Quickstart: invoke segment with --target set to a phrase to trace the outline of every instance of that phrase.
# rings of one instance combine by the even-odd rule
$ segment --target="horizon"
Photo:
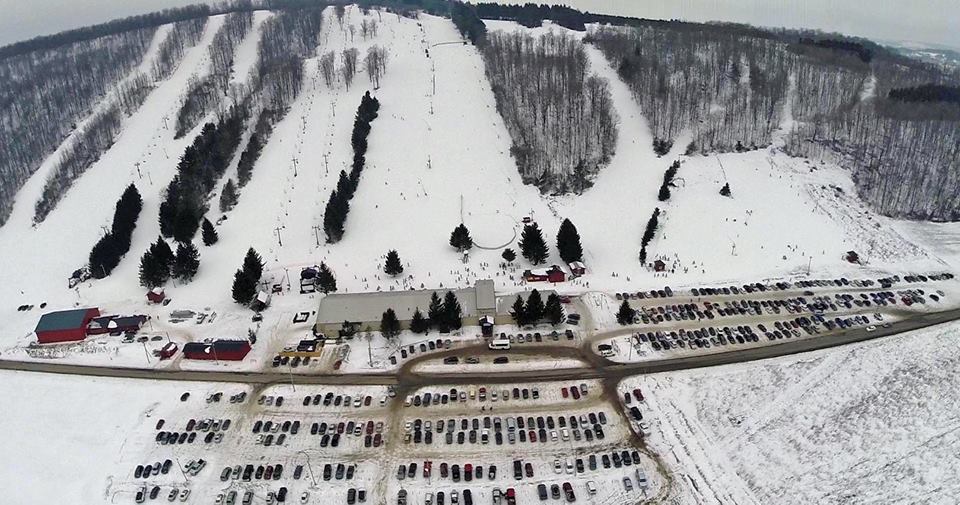
[[[933,0],[921,6],[910,6],[913,22],[905,23],[891,1],[875,5],[857,0],[849,0],[839,7],[828,0],[812,0],[801,5],[784,0],[762,2],[758,0],[741,0],[735,3],[728,0],[651,0],[642,4],[631,0],[543,0],[546,4],[565,5],[581,11],[646,19],[675,19],[692,22],[720,22],[741,23],[764,28],[808,29],[864,38],[886,45],[960,51],[960,31],[951,29],[949,20],[939,15],[953,0]],[[40,37],[170,8],[209,3],[192,0],[78,0],[65,5],[58,0],[38,0],[29,4],[7,0],[0,0],[0,5],[8,14],[0,23],[0,47]],[[853,14],[865,12],[861,7],[872,9],[872,16],[858,16]],[[502,4],[520,4],[515,0],[490,0]],[[919,30],[925,37],[914,37]]]

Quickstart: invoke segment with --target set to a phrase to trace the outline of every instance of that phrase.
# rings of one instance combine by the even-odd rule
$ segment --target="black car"
[[[140,478],[143,474],[144,470],[144,466],[142,465],[138,465],[135,469],[134,476],[136,478]]]
[[[160,490],[160,486],[154,486],[151,490],[149,494],[149,496],[151,500],[156,499],[159,494]]]
[[[538,494],[541,501],[546,501],[548,498],[547,488],[545,484],[541,483],[542,484],[538,484]]]

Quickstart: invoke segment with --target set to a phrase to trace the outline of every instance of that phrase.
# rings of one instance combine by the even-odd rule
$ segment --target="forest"
[[[512,140],[511,153],[515,159],[524,182],[538,186],[542,191],[552,193],[581,192],[590,186],[592,178],[613,155],[617,136],[617,116],[613,108],[608,81],[590,73],[586,52],[579,41],[568,35],[548,34],[536,37],[521,33],[490,32],[482,49],[487,74],[496,99],[497,109],[503,118]]]

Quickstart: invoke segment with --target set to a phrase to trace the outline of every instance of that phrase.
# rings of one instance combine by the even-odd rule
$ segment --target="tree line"
[[[350,173],[341,170],[336,188],[332,191],[325,208],[323,224],[328,243],[336,243],[342,239],[351,200],[357,188],[365,163],[365,157],[368,147],[368,138],[371,128],[371,123],[377,116],[380,105],[378,100],[367,91],[362,98],[356,114],[351,138],[351,142],[354,154]]]
[[[425,334],[435,329],[442,333],[462,328],[462,306],[453,291],[447,291],[442,299],[437,292],[432,292],[425,317],[419,307],[415,308],[410,324],[410,331],[419,334]],[[381,319],[380,330],[384,337],[391,339],[399,335],[401,329],[399,321],[393,309],[389,308],[383,314]]]
[[[117,86],[140,62],[154,35],[152,28],[117,34],[91,41],[81,41],[57,50],[44,50],[0,59],[0,174],[0,226],[7,220],[18,190],[40,165],[76,128],[81,118],[89,116],[91,110],[114,90],[121,96],[120,109],[125,111],[142,103],[146,83],[144,79],[132,79],[117,91]],[[108,129],[115,123],[118,111],[105,114],[96,123]],[[99,133],[88,127],[84,130],[91,141],[113,136],[110,132]],[[73,149],[89,152],[87,148],[78,146]],[[90,118],[85,122],[91,126],[96,118]],[[110,104],[104,104],[101,110],[108,108]]]
[[[226,16],[224,23],[216,33],[208,49],[210,60],[210,72],[203,77],[192,76],[178,112],[175,124],[175,138],[180,138],[195,127],[212,110],[217,109],[228,94],[228,85],[233,63],[234,51],[252,26],[252,11],[232,13]]]
[[[547,299],[546,303],[543,302],[542,297],[538,290],[534,289],[530,292],[525,302],[522,295],[518,295],[511,308],[510,314],[518,326],[522,326],[530,324],[537,324],[545,320],[552,325],[556,325],[563,321],[564,317],[564,312],[560,298],[555,292],[550,294]]]
[[[506,33],[497,31],[487,35],[483,53],[486,72],[496,99],[497,109],[504,121],[512,140],[511,151],[524,182],[551,193],[581,192],[591,185],[591,179],[613,155],[617,134],[615,114],[607,80],[590,74],[587,55],[579,41],[568,35],[550,33],[535,37],[520,32]]]
[[[200,220],[207,209],[207,196],[214,188],[218,180],[226,170],[240,142],[246,113],[245,107],[238,106],[231,108],[227,115],[215,123],[207,123],[191,145],[186,148],[177,166],[177,173],[166,189],[164,201],[160,204],[159,217],[161,234],[166,237],[172,237],[181,242],[190,242],[200,225]]]
[[[93,278],[104,278],[110,274],[130,248],[133,233],[137,220],[142,209],[142,198],[135,186],[131,183],[117,201],[110,231],[100,238],[91,251],[88,258],[90,273]]]

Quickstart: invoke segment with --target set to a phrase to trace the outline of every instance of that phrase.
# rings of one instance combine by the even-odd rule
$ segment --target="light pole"
[[[314,488],[316,488],[317,484],[315,476],[312,470],[312,464],[308,453],[304,450],[300,450],[297,454],[303,454],[307,462],[308,471],[309,471]]]

